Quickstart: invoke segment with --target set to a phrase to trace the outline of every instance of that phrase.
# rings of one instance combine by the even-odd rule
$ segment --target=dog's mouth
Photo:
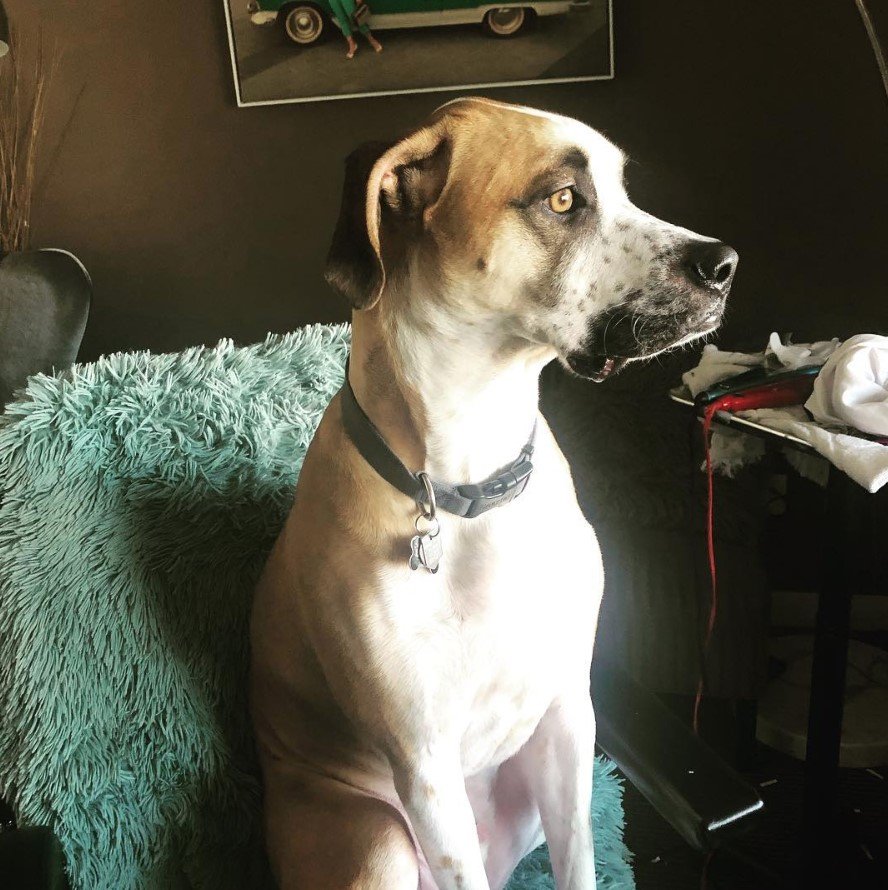
[[[609,356],[602,354],[592,354],[572,353],[566,357],[567,366],[577,375],[597,383],[603,382],[610,376],[618,372],[628,362],[628,358],[620,356]]]
[[[563,356],[562,361],[574,374],[600,384],[622,369],[628,362],[641,361],[682,346],[710,333],[718,327],[724,304],[723,298],[715,305],[708,294],[698,307],[689,297],[690,309],[680,306],[676,311],[664,311],[656,299],[646,297],[639,292],[632,295],[626,302],[610,308],[592,318],[583,346]],[[674,299],[668,305],[675,303]]]

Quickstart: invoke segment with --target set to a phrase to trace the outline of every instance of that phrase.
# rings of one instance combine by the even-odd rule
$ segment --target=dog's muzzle
[[[567,355],[564,360],[573,373],[596,382],[602,382],[632,360],[649,357],[714,331],[720,324],[738,260],[738,254],[730,247],[717,241],[693,241],[688,244],[672,264],[673,271],[659,277],[653,275],[648,284],[627,294],[621,302],[608,308],[590,320],[586,341],[581,349]]]

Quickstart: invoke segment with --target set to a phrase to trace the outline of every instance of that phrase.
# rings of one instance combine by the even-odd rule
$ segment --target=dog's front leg
[[[489,890],[473,812],[466,791],[458,744],[436,746],[427,744],[417,757],[403,758],[393,763],[395,785],[440,890]]]
[[[593,843],[590,824],[590,807],[594,758],[595,721],[591,701],[587,692],[578,690],[574,695],[558,699],[549,708],[520,755],[528,784],[538,805],[558,890],[593,890],[596,886]]]

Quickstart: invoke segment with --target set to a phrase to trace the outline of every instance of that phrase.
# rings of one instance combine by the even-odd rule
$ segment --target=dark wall
[[[321,268],[338,203],[341,159],[356,143],[401,132],[449,96],[441,94],[245,109],[235,107],[221,0],[153,0],[149,5],[110,0],[59,3],[55,0],[5,0],[11,17],[23,32],[39,18],[64,51],[56,81],[43,160],[50,164],[37,199],[35,242],[70,248],[79,254],[95,276],[95,305],[81,356],[142,346],[161,351],[230,336],[243,342],[305,323],[345,319],[345,307],[326,291]],[[769,4],[616,0],[617,79],[611,82],[491,91],[491,95],[573,115],[607,132],[632,155],[629,186],[638,204],[661,216],[730,241],[742,255],[723,343],[777,328],[816,336],[888,327],[885,293],[885,211],[888,206],[888,104],[854,3],[777,0]]]

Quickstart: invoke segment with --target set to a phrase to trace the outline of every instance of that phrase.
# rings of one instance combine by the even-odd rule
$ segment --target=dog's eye
[[[555,213],[560,214],[564,214],[568,212],[573,208],[575,200],[575,194],[573,188],[567,187],[555,192],[548,197],[547,202],[550,209]]]

